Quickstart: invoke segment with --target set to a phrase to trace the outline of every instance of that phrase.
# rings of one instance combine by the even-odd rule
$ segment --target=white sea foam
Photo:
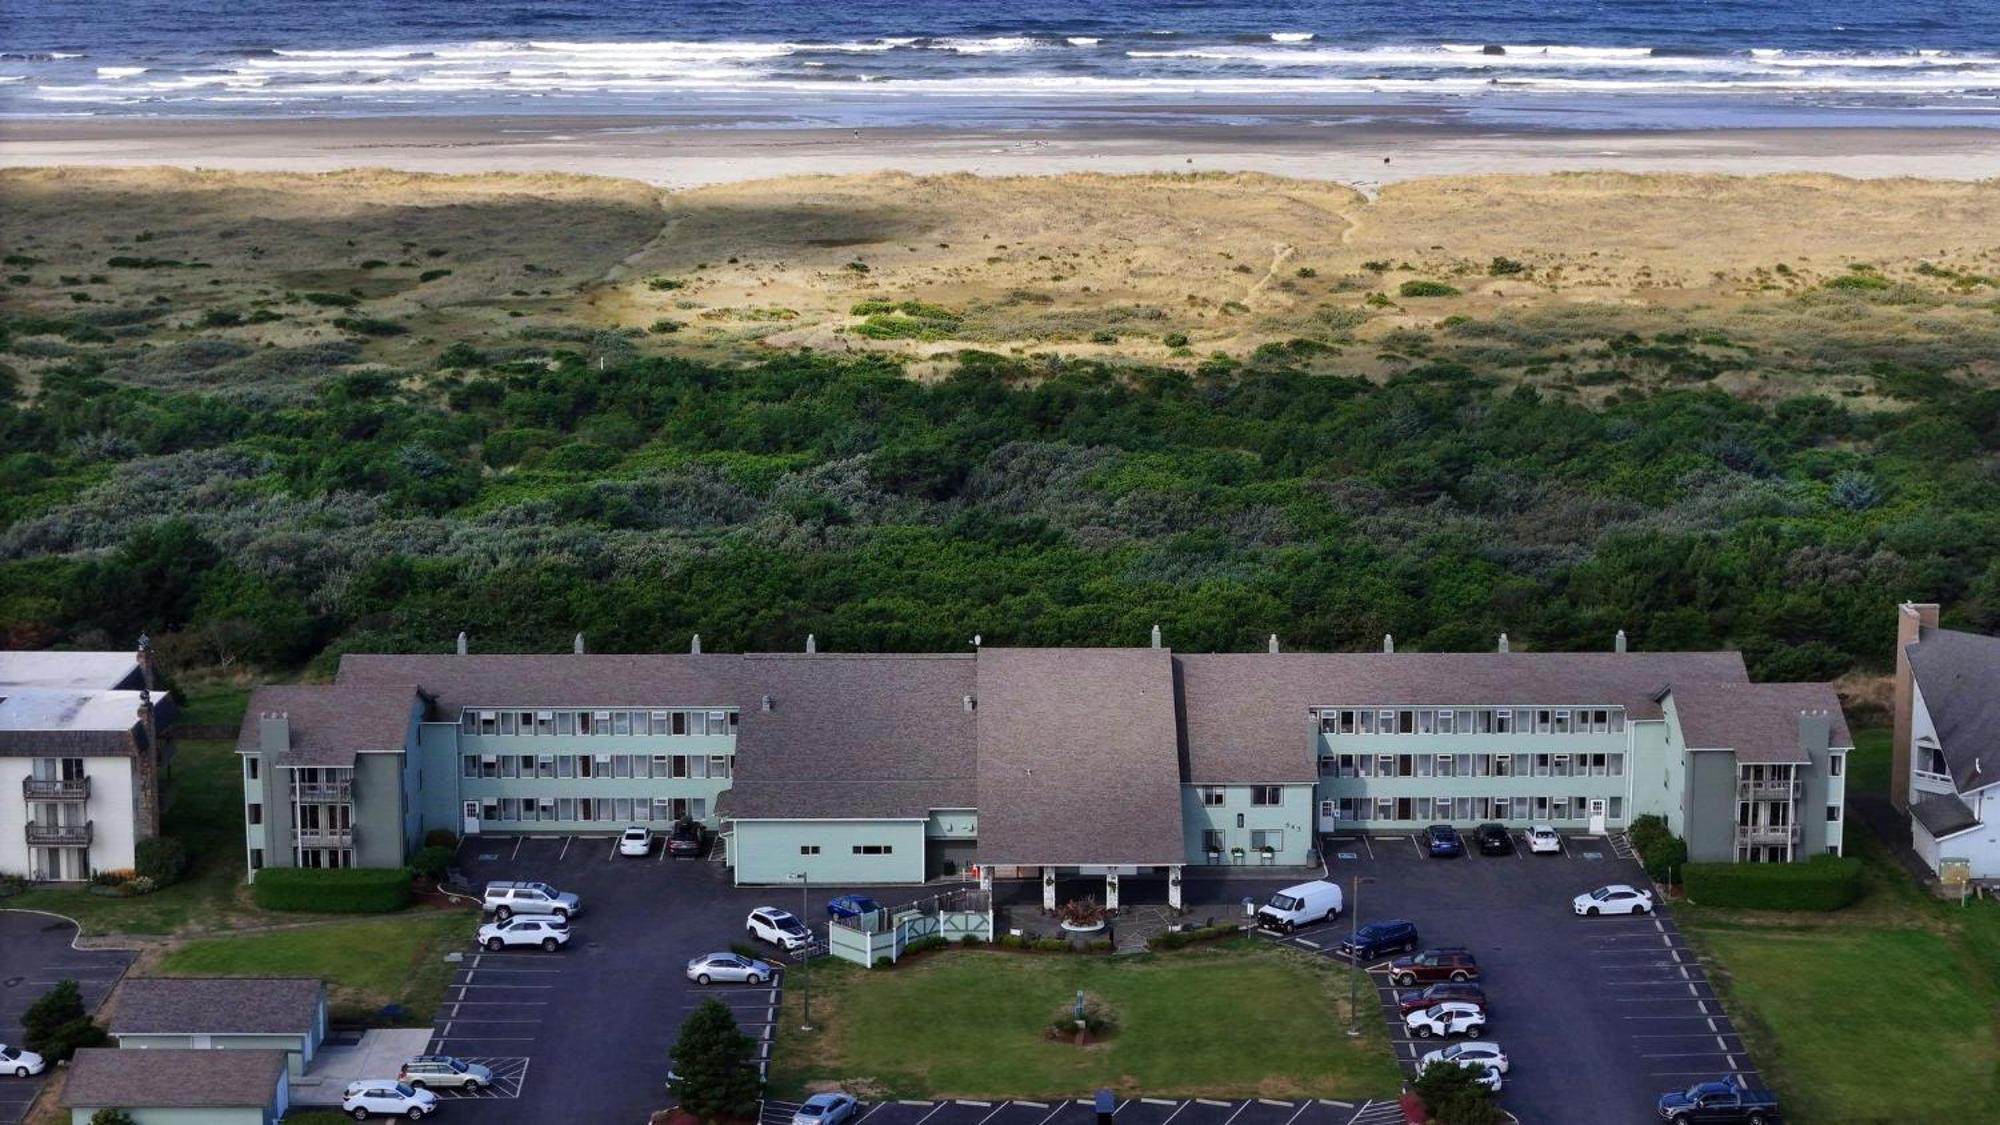
[[[1069,37],[1064,41],[1071,46],[1092,46],[1097,45],[1102,41],[1098,38],[1092,37]]]
[[[1315,39],[1315,33],[1309,32],[1275,32],[1270,34],[1270,38],[1273,42],[1282,43],[1292,43],[1307,42]]]
[[[130,77],[146,73],[149,68],[143,67],[98,67],[95,72],[99,78],[114,80]]]

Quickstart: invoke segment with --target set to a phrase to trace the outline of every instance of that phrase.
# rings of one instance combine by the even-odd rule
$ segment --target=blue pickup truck
[[[1747,1086],[1738,1075],[1696,1084],[1685,1090],[1662,1094],[1658,1100],[1658,1114],[1664,1121],[1680,1123],[1725,1123],[1733,1125],[1775,1125],[1779,1120],[1779,1105],[1776,1095],[1769,1091]]]

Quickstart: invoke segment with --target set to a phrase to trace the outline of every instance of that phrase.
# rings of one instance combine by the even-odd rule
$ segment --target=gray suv
[[[415,1089],[434,1088],[456,1088],[474,1091],[493,1085],[493,1073],[488,1067],[463,1061],[450,1056],[414,1056],[402,1066],[397,1080]]]
[[[517,914],[530,915],[552,915],[565,920],[581,912],[581,900],[574,894],[558,892],[543,882],[495,881],[487,884],[483,898],[483,907],[503,921]]]

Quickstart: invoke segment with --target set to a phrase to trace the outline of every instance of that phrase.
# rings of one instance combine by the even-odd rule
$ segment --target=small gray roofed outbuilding
[[[978,654],[978,856],[981,863],[1003,865],[1171,865],[1185,862],[1172,659],[1166,649],[985,649]]]
[[[1735,652],[1513,653],[1262,653],[1177,655],[1185,717],[1189,782],[1196,784],[1309,782],[1316,780],[1311,707],[1622,705],[1631,719],[1659,719],[1662,713],[1654,697],[1669,681],[1748,682],[1741,656]]]
[[[61,1103],[64,1107],[144,1109],[265,1107],[274,1104],[278,1084],[287,1067],[286,1051],[249,1049],[243,1050],[85,1048],[77,1051],[70,1063]]]
[[[1804,764],[1812,760],[1801,740],[1800,717],[1803,712],[1826,712],[1829,720],[1829,747],[1851,749],[1854,744],[1834,689],[1826,683],[1674,683],[1669,688],[1685,747],[1695,750],[1733,749],[1739,764]]]
[[[109,1029],[112,1035],[180,1034],[239,1034],[248,1035],[310,1033],[316,1025],[325,985],[313,978],[284,978],[165,977],[128,979],[119,987]]]
[[[1956,794],[1931,794],[1911,804],[1911,813],[1934,839],[1940,839],[1978,826],[1981,822],[1966,803]]]
[[[269,713],[286,715],[290,748],[268,764],[278,767],[353,767],[357,754],[404,752],[417,699],[417,688],[409,683],[390,685],[268,685],[257,688],[250,697],[239,733],[237,753],[259,753],[262,748],[262,718]]]
[[[2000,782],[2000,637],[1928,627],[1920,629],[1919,640],[1905,649],[1913,676],[1921,693],[1953,780],[1960,792],[1968,792]]]

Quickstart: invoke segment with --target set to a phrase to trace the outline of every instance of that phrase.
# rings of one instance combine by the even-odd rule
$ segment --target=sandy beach
[[[1371,195],[1381,184],[1434,177],[1595,170],[1743,175],[1816,171],[1854,178],[1982,179],[2000,176],[2000,129],[1791,128],[1605,132],[1575,129],[1498,132],[1473,128],[1421,107],[1380,107],[1343,124],[1316,112],[1270,110],[1254,124],[1187,123],[1212,107],[1153,107],[1154,120],[1027,129],[901,127],[870,129],[760,127],[754,119],[718,126],[714,117],[382,117],[339,119],[19,119],[0,124],[0,166],[172,166],[226,170],[316,172],[362,167],[438,173],[513,172],[609,175],[680,188],[798,175],[842,175],[886,171],[1014,176],[1067,173],[1250,172],[1344,183]]]

